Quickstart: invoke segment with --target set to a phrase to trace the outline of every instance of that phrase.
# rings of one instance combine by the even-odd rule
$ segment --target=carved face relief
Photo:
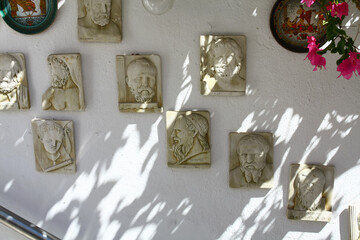
[[[129,65],[127,72],[127,84],[129,87],[137,102],[151,102],[153,97],[155,96],[155,91],[156,77],[157,71],[154,65],[148,60],[143,58],[132,61]]]
[[[175,167],[182,167],[197,166],[206,167],[210,166],[210,155],[209,132],[209,127],[208,112],[175,112],[169,111],[167,114],[167,123],[172,124],[167,129],[168,138],[169,156],[168,166]]]
[[[194,143],[194,132],[189,130],[187,126],[186,125],[186,121],[182,114],[176,120],[174,126],[171,136],[171,137],[173,141],[173,147],[174,155],[178,161],[182,161],[185,158],[192,148]]]
[[[223,38],[225,39],[220,38],[214,43],[213,50],[213,59],[214,69],[216,76],[216,78],[222,81],[229,82],[233,79],[233,77],[239,73],[241,69],[241,64],[242,58],[241,49],[239,45],[233,40],[229,38]]]
[[[269,132],[258,132],[254,133],[240,132],[233,132],[229,134],[230,149],[229,174],[229,186],[232,188],[244,188],[242,187],[250,188],[273,188],[273,135]]]
[[[84,97],[82,83],[81,58],[80,54],[52,54],[48,56],[48,62],[50,73],[51,85],[45,92],[42,96],[42,106],[43,110],[70,111],[83,111],[85,108]]]
[[[1,54],[0,57],[0,93],[5,94],[7,94],[13,91],[18,86],[17,77],[17,72],[21,72],[21,68],[19,63],[13,56],[6,54]]]
[[[295,189],[299,202],[298,204],[302,207],[307,210],[313,211],[317,209],[320,205],[325,184],[325,176],[322,170],[315,168],[310,169],[306,168],[301,170],[296,177],[295,182]]]
[[[242,138],[239,142],[238,149],[238,153],[240,164],[240,169],[244,174],[247,182],[253,182],[258,183],[262,173],[262,171],[266,165],[266,157],[270,147],[266,141],[262,136],[258,135],[249,135]]]
[[[70,121],[60,121],[48,120],[34,119],[32,122],[33,133],[34,137],[34,150],[35,154],[36,168],[38,171],[47,172],[57,171],[58,172],[69,172],[74,173],[76,169],[75,162],[75,156],[73,132],[73,123]]]
[[[43,144],[46,151],[51,154],[54,154],[58,152],[62,144],[63,138],[63,134],[60,132],[56,130],[50,130],[46,132],[45,132],[43,137],[41,141],[42,141]]]
[[[334,183],[334,166],[317,165],[295,164],[291,164],[290,171],[290,178],[287,213],[288,219],[293,219],[307,221],[314,221],[329,222],[332,217],[332,194]]]
[[[109,24],[110,18],[111,4],[111,0],[90,0],[90,9],[88,9],[88,12],[90,12],[90,14],[92,21],[96,24],[100,26],[104,26],[108,24]]]
[[[62,88],[65,86],[70,76],[69,68],[67,66],[65,62],[58,58],[53,56],[49,61],[51,67],[52,85],[53,87],[57,87]]]

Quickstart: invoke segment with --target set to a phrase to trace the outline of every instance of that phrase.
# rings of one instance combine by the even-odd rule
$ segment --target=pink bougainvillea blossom
[[[331,16],[334,17],[335,15],[339,18],[340,18],[341,20],[342,16],[347,16],[349,11],[348,3],[344,2],[339,3],[337,4],[332,2],[328,2],[330,3],[326,6],[326,10],[331,11]]]
[[[316,1],[314,0],[301,0],[301,3],[304,3],[305,2],[307,6],[308,7],[309,7]]]
[[[357,54],[358,56],[360,53],[354,52],[350,52],[348,58],[344,60],[338,65],[337,70],[338,72],[339,70],[340,74],[338,77],[342,76],[348,80],[352,77],[352,76],[354,72],[356,76],[356,70],[360,75],[360,59],[357,58]]]
[[[308,44],[309,52],[306,57],[305,59],[307,58],[309,59],[311,64],[315,66],[316,67],[312,70],[315,71],[316,71],[319,66],[320,70],[323,66],[326,70],[326,59],[321,55],[316,53],[321,49],[318,48],[318,44],[316,44],[316,38],[312,36],[310,37],[308,37]]]

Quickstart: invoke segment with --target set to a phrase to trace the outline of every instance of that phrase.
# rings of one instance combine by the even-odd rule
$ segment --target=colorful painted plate
[[[1,15],[7,24],[12,28],[17,31],[21,33],[28,34],[33,34],[38,33],[44,30],[51,25],[54,20],[56,14],[57,8],[57,0],[0,0],[0,11]]]
[[[299,52],[308,52],[307,45],[308,45],[307,38],[309,36],[314,36],[318,41],[318,43],[323,43],[325,39],[326,35],[325,27],[322,24],[324,19],[324,15],[319,3],[317,0],[309,9],[305,4],[301,4],[299,0],[278,0],[274,5],[271,13],[270,24],[271,30],[273,35],[279,44],[290,51]]]

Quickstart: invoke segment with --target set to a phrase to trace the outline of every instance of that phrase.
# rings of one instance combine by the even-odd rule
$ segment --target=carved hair
[[[145,58],[138,58],[140,59],[136,59],[131,62],[130,63],[127,68],[127,73],[128,81],[131,81],[136,78],[139,74],[143,73],[147,73],[151,75],[156,76],[157,74],[157,70],[154,64],[149,60]]]
[[[83,0],[84,5],[87,9],[88,8],[90,4],[91,4],[93,0]],[[111,3],[111,0],[110,1]]]
[[[241,138],[238,143],[237,148],[237,152],[240,156],[241,152],[241,147],[245,145],[254,144],[262,149],[265,154],[266,154],[269,152],[270,148],[269,144],[266,139],[262,136],[257,134],[250,134]]]
[[[55,79],[52,84],[54,88],[55,87],[62,87],[65,85],[67,81],[70,77],[70,72],[69,68],[65,62],[66,61],[64,61],[58,57],[54,56],[49,56],[48,59],[49,64],[52,65],[58,65],[64,75],[65,76],[61,79]]]
[[[57,133],[63,137],[64,135],[64,131],[63,127],[59,124],[53,121],[45,121],[38,127],[39,131],[38,132],[38,137],[39,135],[41,142],[46,132],[53,131],[51,130],[57,131]]]
[[[231,51],[230,52],[234,53],[234,57],[235,57],[237,63],[240,64],[243,58],[243,54],[241,48],[235,40],[231,38],[219,38],[213,43],[212,48],[210,52],[210,54],[213,60],[215,59],[215,49],[219,48],[220,47],[226,48]]]
[[[194,131],[196,132],[199,141],[203,149],[203,151],[206,151],[210,149],[210,145],[207,138],[209,127],[209,125],[207,119],[203,116],[199,114],[195,113],[191,113],[190,115],[186,115],[186,114],[181,115],[186,121],[186,126],[187,130]]]

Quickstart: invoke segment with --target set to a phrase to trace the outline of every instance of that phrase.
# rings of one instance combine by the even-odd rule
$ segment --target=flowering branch
[[[314,36],[308,37],[308,46],[309,52],[306,58],[309,58],[311,64],[315,66],[314,70],[315,72],[319,66],[320,69],[326,65],[326,60],[322,55],[328,52],[340,54],[340,57],[336,63],[338,65],[337,70],[341,73],[338,77],[342,76],[347,79],[350,79],[354,73],[360,74],[360,62],[358,48],[354,45],[354,41],[341,27],[344,19],[348,14],[349,10],[348,3],[343,0],[321,0],[321,7],[324,11],[324,19],[323,24],[326,28],[326,38],[328,45],[322,50],[319,49],[319,44],[316,44],[316,40]],[[309,8],[316,0],[301,0],[301,3],[305,3]],[[358,3],[358,0],[352,0]]]

